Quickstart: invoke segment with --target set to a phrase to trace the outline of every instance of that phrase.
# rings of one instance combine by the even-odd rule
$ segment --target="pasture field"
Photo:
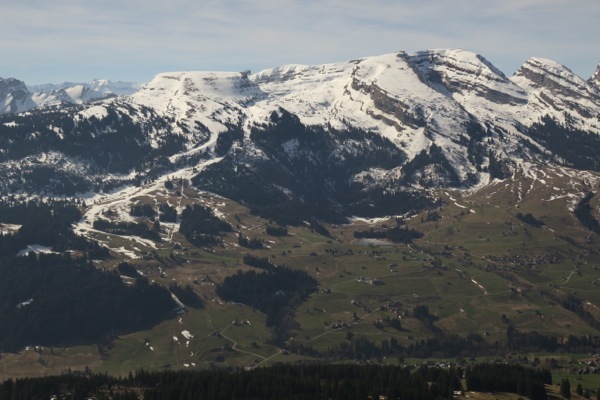
[[[216,287],[238,271],[260,270],[243,264],[244,254],[267,258],[274,264],[302,270],[318,281],[318,289],[291,311],[294,323],[285,344],[302,345],[323,353],[349,342],[352,337],[362,336],[377,344],[393,338],[404,347],[436,335],[437,331],[464,336],[478,334],[488,343],[506,343],[509,325],[520,332],[536,332],[565,340],[570,336],[599,336],[596,321],[600,320],[600,237],[580,224],[571,211],[585,191],[584,183],[556,174],[552,180],[547,176],[544,184],[519,175],[471,193],[441,190],[433,195],[443,202],[438,208],[411,215],[373,220],[354,219],[345,224],[323,224],[330,234],[325,237],[307,226],[288,226],[286,236],[269,236],[265,228],[275,222],[252,214],[244,205],[186,187],[178,193],[158,188],[132,198],[104,199],[102,212],[127,213],[132,204],[169,203],[180,212],[187,205],[199,203],[209,207],[234,228],[221,236],[222,246],[201,249],[190,244],[178,230],[179,223],[162,223],[161,242],[89,230],[90,236],[113,250],[111,259],[97,263],[99,268],[112,269],[126,260],[151,281],[167,287],[172,284],[190,287],[202,299],[204,306],[174,317],[144,332],[118,333],[107,343],[80,347],[26,350],[16,354],[1,354],[0,369],[5,377],[40,375],[88,367],[95,371],[123,375],[135,369],[206,368],[222,365],[249,368],[281,362],[316,360],[312,355],[289,353],[281,343],[277,345],[265,314],[248,306],[224,301],[216,295]],[[424,233],[423,237],[409,244],[355,239],[354,231],[383,230],[399,225]],[[265,249],[248,249],[238,245],[238,235],[264,241]],[[426,306],[433,325],[426,324],[412,313],[417,306]],[[575,378],[573,365],[565,361],[554,376]],[[580,377],[591,391],[600,386],[599,374]],[[529,214],[544,224],[537,228],[517,216]],[[579,310],[565,306],[568,298],[580,300]],[[398,320],[396,328],[388,322]],[[100,213],[98,206],[89,209]],[[495,357],[505,357],[500,351]]]

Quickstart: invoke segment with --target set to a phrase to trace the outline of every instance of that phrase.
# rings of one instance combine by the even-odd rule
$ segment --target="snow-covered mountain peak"
[[[204,130],[216,133],[226,130],[228,125],[238,125],[241,121],[244,108],[263,95],[258,86],[248,78],[248,72],[199,72],[173,72],[159,74],[137,92],[130,96],[129,101],[133,104],[151,108],[164,115],[171,117],[181,125],[186,127],[183,132],[197,131],[199,126]]]
[[[35,103],[31,100],[29,92],[24,82],[21,81],[14,78],[8,78],[6,79],[0,78],[0,114],[20,112],[27,110],[35,106]]]
[[[550,91],[554,94],[575,97],[580,96],[589,97],[591,93],[589,84],[565,66],[551,60],[534,57],[526,61],[519,69],[511,79],[516,84],[526,89],[534,89],[544,88]]]
[[[158,75],[151,81],[142,87],[140,91],[132,96],[149,99],[150,97],[166,99],[181,98],[187,97],[191,99],[203,99],[207,98],[216,99],[240,99],[246,97],[251,97],[258,94],[258,88],[247,77],[246,73],[232,72],[215,72],[196,71],[192,72],[180,72],[162,73]]]
[[[393,140],[398,137],[400,131],[408,128],[419,129],[417,125],[422,125],[423,116],[416,106],[420,99],[429,104],[436,97],[444,97],[422,83],[402,54],[388,54],[344,62],[311,66],[299,65],[291,65],[262,71],[252,76],[252,80],[267,94],[266,98],[254,107],[249,114],[255,122],[264,121],[272,111],[280,107],[297,115],[307,125],[330,125],[339,129],[348,125],[364,129],[377,131]]]
[[[480,54],[462,49],[431,49],[433,50],[428,50],[416,52],[412,56],[417,59],[427,58],[433,64],[450,67],[450,69],[456,69],[459,67],[464,67],[463,73],[470,71],[479,75],[483,74],[496,75],[504,77],[504,73],[498,69]]]
[[[516,84],[527,91],[529,95],[528,107],[520,114],[533,122],[545,116],[549,116],[563,124],[568,124],[576,128],[591,132],[600,133],[600,122],[597,117],[600,106],[600,97],[596,87],[575,74],[568,68],[554,61],[542,58],[529,58],[510,79]]]
[[[258,72],[170,72],[157,75],[153,80],[128,95],[90,103],[94,96],[116,95],[118,84],[99,79],[86,84],[66,84],[37,94],[25,93],[20,104],[13,90],[1,104],[3,111],[13,112],[37,105],[66,105],[76,103],[82,106],[30,112],[34,118],[27,123],[25,114],[19,124],[29,126],[32,133],[26,146],[10,115],[0,125],[6,135],[11,135],[10,149],[26,148],[32,154],[49,146],[72,157],[88,157],[90,165],[99,165],[108,172],[128,173],[134,168],[142,176],[146,170],[149,176],[203,161],[210,162],[210,171],[195,183],[222,195],[251,179],[257,186],[263,182],[286,197],[295,190],[298,199],[305,199],[307,187],[295,186],[297,171],[313,171],[304,180],[324,179],[333,189],[340,182],[355,182],[365,190],[391,190],[440,186],[473,187],[510,176],[522,162],[537,163],[552,160],[588,169],[590,159],[594,169],[600,170],[591,133],[600,134],[600,108],[599,71],[587,82],[556,62],[539,58],[530,59],[509,79],[480,54],[458,49],[420,51],[412,54],[399,52],[322,65],[287,65]],[[216,188],[221,172],[234,181]],[[588,156],[582,143],[589,139],[594,153]],[[564,151],[562,144],[577,146],[577,151]],[[20,170],[12,175],[18,191]],[[341,179],[342,164],[350,169]],[[11,88],[25,86],[11,80]],[[288,169],[281,175],[272,171]],[[104,146],[100,153],[95,146]]]
[[[28,86],[15,78],[5,79],[0,78],[0,114],[9,113],[20,113],[38,107],[54,106],[64,104],[85,104],[107,98],[131,94],[140,89],[139,83],[125,82],[114,82],[102,79],[96,79],[89,83],[80,83],[66,82],[59,84],[45,84]]]
[[[506,104],[522,104],[526,102],[526,93],[507,79],[505,75],[479,54],[459,49],[450,49],[448,50],[431,50],[418,52],[408,57],[410,62],[419,72],[422,77],[428,84],[441,92],[445,92],[450,96],[463,103],[465,99],[477,96],[493,103]]]
[[[25,83],[17,79],[13,78],[0,78],[0,96],[5,95],[9,92],[18,91],[18,90],[27,91]]]
[[[61,90],[67,90],[78,86],[82,86],[91,92],[95,92],[97,93],[96,97],[101,97],[128,95],[134,93],[140,89],[142,85],[135,82],[124,82],[118,81],[116,82],[104,79],[95,79],[87,83],[63,82],[64,83],[55,84],[47,83],[49,84],[34,85],[28,86],[30,92],[35,93],[44,93]]]
[[[600,65],[598,65],[595,72],[589,80],[590,83],[600,90]]]

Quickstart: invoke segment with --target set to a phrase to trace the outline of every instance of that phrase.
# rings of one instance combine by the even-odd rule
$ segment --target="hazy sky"
[[[94,78],[146,82],[159,72],[190,70],[257,70],[287,64],[320,64],[403,50],[410,52],[436,48],[460,48],[480,53],[507,75],[511,75],[528,58],[534,56],[552,59],[566,65],[586,80],[600,62],[600,0],[280,0],[173,0],[157,2],[152,0],[20,0],[7,2],[0,7],[0,77],[17,77],[31,84],[68,81],[88,81]]]

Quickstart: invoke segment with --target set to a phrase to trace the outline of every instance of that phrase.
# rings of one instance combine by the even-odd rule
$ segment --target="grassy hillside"
[[[275,223],[252,214],[244,205],[181,185],[151,185],[125,196],[109,196],[89,207],[85,218],[93,218],[95,209],[105,218],[154,224],[148,217],[129,215],[132,205],[147,204],[157,209],[159,204],[169,204],[181,212],[187,205],[201,204],[213,210],[215,215],[229,223],[234,231],[215,234],[223,244],[196,248],[179,231],[179,221],[159,223],[160,242],[88,229],[85,233],[113,250],[113,257],[96,265],[110,271],[125,259],[148,279],[166,287],[174,283],[182,287],[189,285],[205,304],[202,308],[187,307],[187,311],[147,331],[119,335],[110,343],[72,348],[32,348],[0,357],[0,378],[51,373],[88,366],[95,371],[123,375],[134,369],[205,368],[215,365],[251,367],[284,361],[361,359],[398,364],[423,354],[432,359],[502,358],[528,355],[527,364],[543,353],[542,362],[551,365],[551,357],[557,359],[555,372],[570,374],[580,365],[567,354],[584,353],[596,348],[597,341],[583,342],[579,339],[598,337],[600,314],[600,255],[599,238],[575,217],[573,210],[586,193],[598,190],[597,175],[550,168],[518,174],[470,193],[438,191],[432,197],[442,199],[441,207],[415,215],[366,221],[357,219],[345,225],[321,224],[325,231],[309,226],[287,226],[287,236],[267,235],[267,228]],[[284,343],[274,340],[277,327],[268,324],[266,314],[247,305],[225,302],[216,295],[216,287],[239,271],[267,272],[243,263],[243,256],[247,254],[305,272],[318,282],[318,288],[290,312]],[[355,231],[386,230],[400,226],[425,234],[412,243],[394,243],[384,239],[355,239]],[[264,242],[264,249],[240,247],[238,236]],[[595,216],[600,202],[597,195],[589,202]],[[599,380],[584,378],[590,390],[600,385]],[[547,339],[555,345],[550,351]]]

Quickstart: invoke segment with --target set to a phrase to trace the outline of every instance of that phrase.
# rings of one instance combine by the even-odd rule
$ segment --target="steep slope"
[[[186,138],[188,149],[196,152],[215,145],[218,134],[242,123],[244,110],[248,105],[263,95],[259,87],[248,79],[247,74],[214,72],[182,72],[160,74],[147,84],[138,92],[126,99],[126,103],[134,107],[141,106],[154,110],[159,114],[170,120],[175,131]]]
[[[23,82],[13,78],[4,79],[0,77],[0,114],[9,113],[18,113],[35,107],[35,104],[32,100],[26,86]]]
[[[527,107],[517,113],[517,117],[526,125],[536,122],[543,116],[550,116],[563,124],[567,124],[571,127],[595,133],[600,133],[600,122],[598,118],[598,111],[600,107],[600,98],[595,87],[576,75],[568,68],[553,61],[540,58],[531,58],[512,76],[510,80],[527,91],[528,97]]]
[[[597,69],[589,80],[589,83],[593,85],[600,91],[600,65],[598,65]]]
[[[273,109],[281,107],[297,115],[305,125],[329,125],[338,129],[352,127],[377,132],[397,144],[411,159],[436,141],[450,153],[454,150],[453,144],[458,138],[457,132],[465,130],[470,118],[455,104],[436,91],[423,84],[405,59],[405,53],[400,53],[367,58],[343,63],[318,66],[291,66],[263,71],[254,76],[254,80],[268,95],[267,99],[249,110],[255,122],[264,121]],[[461,161],[460,151],[453,151],[457,161]]]
[[[523,125],[521,131],[542,147],[543,151],[555,162],[580,169],[600,170],[600,161],[597,156],[600,143],[600,120],[599,116],[600,104],[600,94],[591,81],[585,81],[576,75],[568,68],[553,61],[539,58],[530,58],[510,79],[528,92],[528,100],[527,105],[516,113],[515,119]]]
[[[46,108],[31,110],[26,113],[0,115],[0,146],[3,158],[0,167],[2,174],[2,193],[9,193],[21,190],[30,193],[46,193],[60,195],[71,195],[92,190],[107,190],[116,185],[139,182],[142,177],[147,178],[165,171],[164,153],[171,154],[182,150],[181,138],[174,134],[168,122],[151,110],[140,106],[135,110],[113,101],[101,105],[73,106],[66,108]],[[144,114],[143,123],[134,118],[136,110]],[[140,169],[141,174],[135,172]]]

